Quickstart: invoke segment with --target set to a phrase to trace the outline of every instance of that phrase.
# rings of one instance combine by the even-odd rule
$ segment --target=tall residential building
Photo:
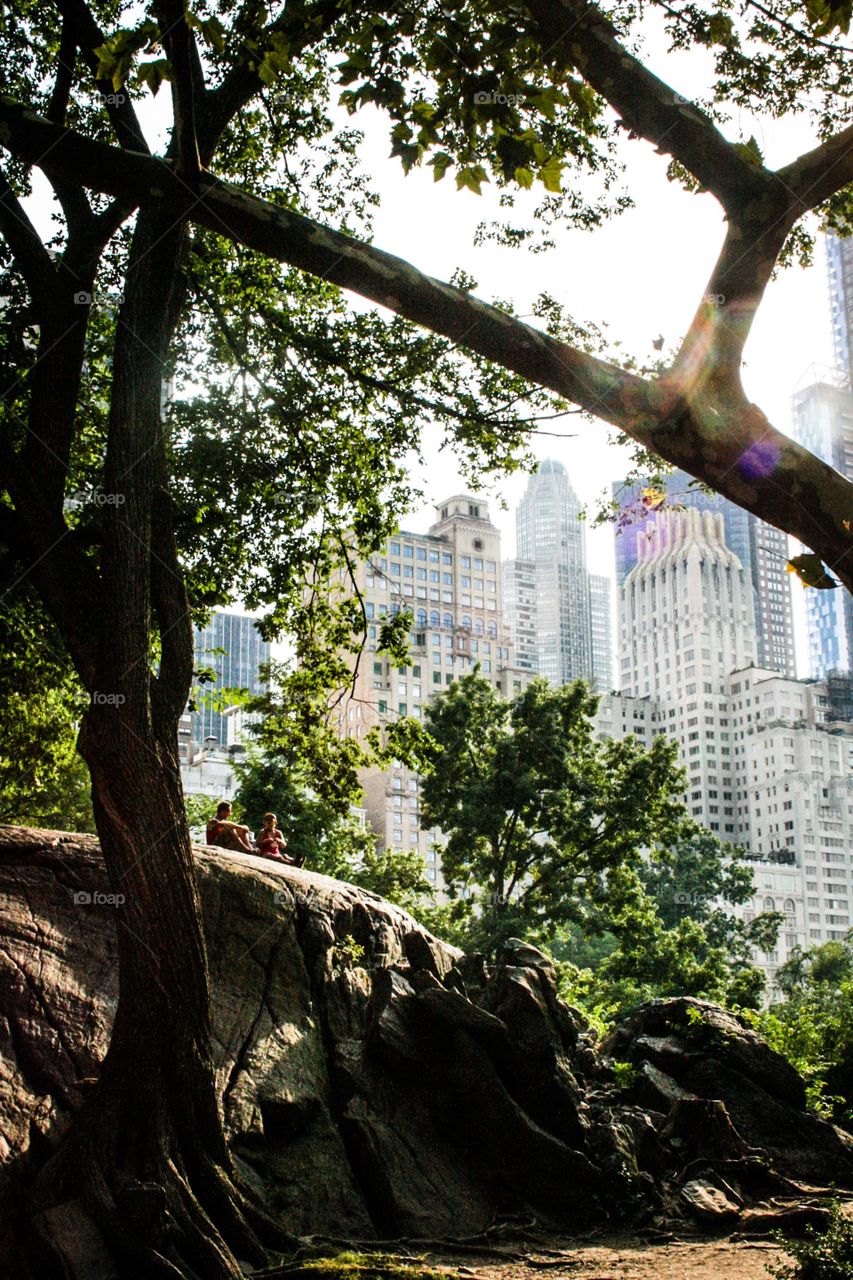
[[[838,368],[846,372],[849,379],[853,380],[853,238],[840,238],[834,235],[828,235],[825,240],[828,284],[829,288],[832,332],[835,362]]]
[[[747,576],[756,632],[756,661],[762,666],[791,675],[795,674],[794,636],[790,577],[785,570],[788,558],[787,535],[720,495],[703,491],[688,473],[678,470],[668,476],[666,482],[667,499],[672,506],[711,512],[723,517],[726,546],[738,556]],[[612,495],[624,514],[615,542],[618,589],[638,561],[640,549],[655,519],[652,512],[644,513],[641,506],[641,485],[631,486],[615,483]]]
[[[627,576],[620,595],[619,622],[623,693],[603,697],[595,722],[600,737],[636,736],[648,746],[660,732],[676,740],[687,779],[685,800],[692,815],[721,838],[744,847],[755,865],[756,895],[743,911],[747,921],[762,910],[779,910],[786,920],[775,952],[758,958],[771,980],[794,948],[843,937],[853,917],[853,724],[842,719],[850,707],[850,680],[840,675],[825,682],[804,681],[755,665],[755,627],[749,608],[747,578],[739,559],[725,546],[723,514],[690,510],[655,514],[639,547],[639,563]]]
[[[503,592],[504,614],[514,648],[516,666],[521,669],[532,672],[538,672],[537,625],[537,594],[535,565],[521,560],[506,560],[503,564]]]
[[[262,693],[265,687],[259,668],[270,660],[270,645],[261,638],[253,617],[244,614],[216,611],[204,628],[197,629],[195,635],[195,666],[215,671],[215,681],[201,685],[199,692],[199,708],[192,713],[191,739],[202,746],[217,744],[224,748],[229,744],[227,722],[223,712],[208,704],[209,697],[227,689],[242,689],[254,694]]]
[[[598,693],[609,692],[613,687],[613,643],[611,619],[611,580],[603,575],[589,574],[591,651],[593,686]]]
[[[518,560],[534,567],[536,603],[537,670],[555,686],[580,678],[591,680],[593,676],[589,578],[586,565],[584,525],[580,518],[581,504],[561,463],[546,459],[529,479],[527,489],[516,513]]]
[[[451,497],[436,508],[437,519],[425,535],[404,531],[389,539],[382,552],[357,568],[357,586],[363,599],[367,623],[367,642],[356,671],[353,689],[337,709],[338,731],[342,736],[364,738],[371,728],[407,715],[421,720],[428,702],[479,663],[482,673],[507,697],[519,692],[533,674],[515,669],[511,636],[503,621],[503,592],[500,565],[500,532],[490,521],[487,506],[481,499],[464,494]],[[390,771],[367,770],[362,777],[366,815],[381,847],[417,850],[425,860],[428,879],[440,890],[443,886],[440,857],[433,846],[442,841],[441,832],[420,829],[420,781],[416,774],[396,764]],[[408,666],[399,669],[376,651],[383,619],[405,609],[414,615]]]
[[[846,372],[813,368],[807,376],[807,385],[795,392],[792,402],[793,428],[796,439],[807,449],[853,481],[853,398]],[[805,596],[808,634],[810,674],[818,679],[833,669],[853,670],[853,597],[843,586],[835,590],[807,590]],[[848,322],[853,322],[853,310],[848,313]]]
[[[690,813],[724,838],[733,839],[735,832],[730,751],[720,749],[729,740],[726,679],[731,671],[755,662],[755,630],[748,576],[739,558],[725,544],[723,515],[690,509],[658,513],[639,545],[639,561],[626,578],[621,591],[619,637],[621,688],[629,696],[650,698],[665,710],[665,730],[681,743],[689,776]]]

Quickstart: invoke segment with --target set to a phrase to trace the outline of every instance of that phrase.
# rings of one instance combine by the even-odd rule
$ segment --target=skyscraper
[[[853,480],[853,398],[845,371],[813,368],[807,376],[807,385],[794,393],[792,404],[793,427],[795,436],[801,444],[848,478]],[[809,669],[812,677],[819,678],[834,670],[853,671],[853,597],[843,586],[835,590],[808,590],[805,594],[809,649]],[[849,262],[853,272],[853,257]]]
[[[590,574],[589,581],[592,673],[594,689],[600,693],[609,692],[613,687],[613,644],[611,618],[611,580],[604,575]]]
[[[406,716],[422,720],[427,704],[459,678],[479,666],[481,673],[505,696],[514,697],[526,683],[525,675],[514,668],[511,637],[503,618],[503,589],[500,568],[500,532],[490,520],[487,504],[476,496],[454,495],[437,506],[436,520],[427,533],[399,532],[369,562],[358,565],[356,583],[364,606],[367,629],[365,650],[357,664],[352,689],[335,709],[339,736],[364,739],[371,729]],[[441,832],[420,828],[420,780],[415,772],[397,763],[390,770],[368,769],[361,774],[366,815],[381,847],[416,851],[425,859],[427,879],[438,889],[442,888],[441,860],[434,847],[442,841]],[[412,613],[409,664],[397,668],[377,649],[383,620],[405,609]]]
[[[756,634],[756,660],[761,667],[791,675],[795,674],[794,636],[790,578],[785,569],[788,558],[787,535],[722,496],[699,489],[688,472],[677,470],[666,478],[667,502],[674,506],[720,514],[723,518],[725,543],[738,558],[746,573]],[[653,521],[652,512],[644,513],[641,506],[641,485],[629,486],[617,483],[613,485],[613,498],[629,519],[619,527],[615,543],[618,590],[638,561],[640,548]]]
[[[208,704],[218,692],[231,688],[244,689],[255,695],[263,692],[264,687],[259,668],[270,659],[270,645],[260,637],[253,617],[242,614],[216,611],[204,628],[197,629],[195,635],[195,664],[197,668],[210,668],[216,673],[214,682],[202,684],[197,694],[198,710],[192,713],[192,739],[201,745],[210,739],[224,747],[227,741],[226,724],[222,711]]]
[[[518,561],[533,566],[535,582],[537,668],[540,674],[557,686],[578,678],[591,680],[593,676],[589,578],[586,565],[584,526],[580,518],[581,504],[561,463],[546,459],[529,479],[527,490],[516,512]]]
[[[853,238],[840,238],[834,235],[827,235],[825,242],[833,343],[836,367],[847,374],[849,380],[853,380]]]
[[[520,560],[506,560],[503,564],[504,617],[509,630],[514,650],[516,667],[534,673],[538,671],[536,570],[534,564]]]

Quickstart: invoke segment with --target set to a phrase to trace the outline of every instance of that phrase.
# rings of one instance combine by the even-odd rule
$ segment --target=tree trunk
[[[177,754],[177,723],[188,697],[193,667],[192,627],[182,571],[174,541],[161,401],[168,347],[181,306],[180,266],[186,245],[183,229],[157,211],[141,210],[130,248],[125,295],[116,327],[104,489],[114,497],[103,513],[97,605],[89,622],[96,646],[87,681],[91,702],[83,720],[78,746],[90,770],[97,828],[114,895],[119,948],[119,1000],[111,1041],[100,1077],[57,1152],[36,1178],[27,1210],[37,1228],[38,1212],[73,1202],[103,1236],[122,1276],[233,1280],[243,1274],[237,1258],[256,1264],[268,1257],[260,1239],[283,1246],[288,1238],[235,1186],[219,1110],[213,1068],[207,961]],[[34,1278],[88,1274],[58,1257],[62,1252],[36,1229],[34,1250],[24,1250],[20,1269]]]
[[[214,1086],[206,955],[188,831],[183,810],[176,750],[172,742],[130,733],[122,707],[95,705],[86,714],[79,745],[92,773],[94,806],[101,844],[115,894],[120,966],[119,1002],[109,1048],[99,1079],[56,1154],[37,1177],[30,1208],[33,1214],[74,1200],[102,1234],[122,1276],[145,1278],[162,1276],[233,1280],[244,1274],[236,1258],[258,1265],[268,1258],[260,1239],[281,1245],[285,1239],[235,1185]],[[48,1274],[39,1250],[39,1280]]]

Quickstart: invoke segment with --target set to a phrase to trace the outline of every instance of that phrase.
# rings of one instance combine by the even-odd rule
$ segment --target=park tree
[[[427,708],[425,715],[426,763],[422,791],[422,824],[441,828],[448,840],[442,850],[443,874],[452,894],[471,903],[470,941],[492,956],[511,935],[546,941],[566,922],[587,921],[606,901],[612,910],[635,895],[634,880],[644,849],[673,842],[689,821],[682,803],[683,775],[675,762],[675,746],[660,735],[647,751],[635,738],[596,741],[592,718],[598,701],[583,681],[554,688],[539,678],[512,700],[502,698],[489,680],[476,671],[459,679]]]
[[[336,602],[319,588],[388,536],[411,498],[403,464],[426,422],[441,423],[469,470],[517,464],[530,411],[582,408],[806,543],[849,588],[851,584],[851,483],[775,430],[741,387],[741,354],[768,280],[814,209],[846,231],[853,164],[843,6],[661,5],[673,43],[710,52],[711,77],[701,96],[664,82],[634,53],[641,11],[626,2],[605,16],[594,5],[530,0],[505,11],[480,1],[404,10],[318,0],[271,7],[158,0],[138,12],[109,0],[19,0],[0,37],[5,86],[0,102],[3,376],[0,525],[3,607],[25,579],[86,696],[78,743],[91,775],[94,815],[111,881],[126,899],[118,920],[121,993],[108,1055],[97,1087],[30,1193],[33,1212],[77,1198],[123,1264],[147,1275],[234,1277],[283,1236],[234,1181],[213,1085],[205,952],[178,772],[176,726],[193,680],[192,620],[234,596],[265,612],[268,633],[292,630],[301,658],[365,630],[357,598]],[[534,326],[473,296],[469,277],[437,282],[370,243],[373,194],[357,167],[357,135],[329,110],[341,86],[348,110],[372,102],[389,116],[394,154],[474,190],[489,179],[507,203],[531,188],[542,193],[540,224],[595,226],[617,209],[618,131],[668,153],[674,178],[712,193],[726,214],[725,244],[675,358],[646,375],[608,355],[596,330],[539,299]],[[773,171],[752,140],[727,135],[730,104],[743,111],[812,112],[815,148]],[[145,124],[144,104],[157,89],[172,111]],[[50,193],[50,224],[37,214],[32,194]],[[350,309],[342,288],[386,309]],[[511,213],[498,238],[525,241]],[[585,176],[602,189],[581,195]]]

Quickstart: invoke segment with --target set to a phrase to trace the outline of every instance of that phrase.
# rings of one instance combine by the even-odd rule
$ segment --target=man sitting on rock
[[[256,833],[256,851],[263,856],[291,865],[301,866],[304,861],[304,857],[294,858],[284,853],[287,842],[277,825],[277,818],[275,814],[270,812],[263,815],[263,828]]]
[[[230,821],[231,807],[230,802],[220,802],[217,807],[216,816],[208,821],[206,829],[206,844],[234,851],[256,853],[250,839],[250,829],[246,826]]]

